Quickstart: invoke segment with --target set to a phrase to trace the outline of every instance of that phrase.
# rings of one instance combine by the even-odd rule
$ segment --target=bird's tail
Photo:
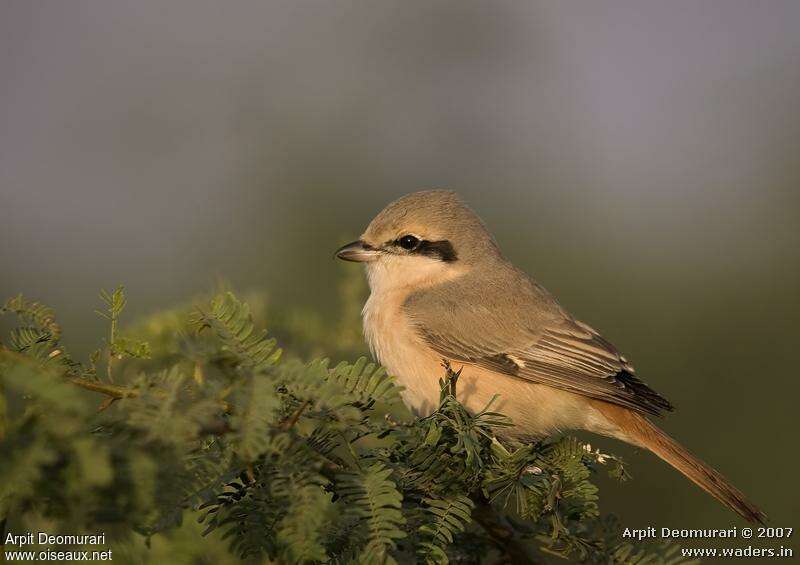
[[[601,409],[607,417],[623,430],[630,442],[650,450],[716,499],[751,523],[764,523],[766,515],[745,498],[744,494],[729,482],[724,476],[695,456],[642,415],[631,410],[607,404]]]

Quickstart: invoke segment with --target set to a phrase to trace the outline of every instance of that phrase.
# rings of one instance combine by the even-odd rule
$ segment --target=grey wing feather
[[[589,326],[570,317],[546,291],[531,281],[522,296],[509,297],[504,293],[499,294],[505,301],[487,302],[489,296],[498,297],[498,293],[474,292],[479,288],[466,286],[435,297],[432,293],[410,299],[406,304],[406,310],[420,334],[431,347],[445,358],[472,364],[538,383],[627,407],[643,413],[658,415],[673,409],[671,404],[634,375],[634,369],[616,348]],[[438,309],[433,305],[441,306],[445,296],[458,296],[460,300]]]

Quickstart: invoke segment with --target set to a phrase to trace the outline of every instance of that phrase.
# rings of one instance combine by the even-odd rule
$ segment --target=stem
[[[124,293],[124,287],[120,285],[110,294],[102,289],[100,294],[101,298],[106,304],[108,308],[107,313],[98,311],[99,314],[110,321],[110,336],[107,369],[107,377],[110,382],[113,382],[113,377],[112,370],[119,317],[124,309],[126,304],[126,299]]]
[[[60,376],[66,381],[77,386],[91,391],[100,393],[115,399],[119,399],[139,396],[139,391],[131,388],[90,380],[82,377],[76,376],[76,373],[66,369]],[[0,358],[4,357],[8,357],[21,363],[34,363],[30,358],[19,353],[4,349],[0,349]],[[0,410],[0,416],[4,412]]]
[[[295,411],[287,422],[283,426],[284,430],[288,430],[292,428],[296,424],[303,412],[309,404],[309,401],[304,401],[299,408]]]
[[[110,335],[107,368],[107,377],[109,382],[113,382],[112,367],[114,356],[114,345],[116,336],[118,317],[112,310],[111,314]]]

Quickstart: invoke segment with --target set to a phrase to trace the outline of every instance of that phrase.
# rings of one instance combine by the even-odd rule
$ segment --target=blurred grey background
[[[86,352],[105,325],[93,312],[99,289],[125,282],[132,304],[127,320],[209,289],[220,276],[241,288],[268,289],[275,299],[330,315],[341,267],[330,258],[338,244],[354,238],[387,201],[420,188],[455,188],[483,216],[510,257],[557,295],[568,309],[597,328],[628,354],[644,378],[679,407],[664,426],[732,479],[770,514],[775,526],[798,526],[797,455],[798,340],[800,332],[800,1],[394,2],[141,2],[3,0],[0,4],[0,296],[22,292],[56,307],[71,347]],[[603,441],[628,459],[635,480],[626,486],[603,485],[601,504],[631,526],[725,526],[738,521],[653,457]]]

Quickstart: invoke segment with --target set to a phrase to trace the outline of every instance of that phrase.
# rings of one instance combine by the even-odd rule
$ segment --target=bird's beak
[[[361,240],[359,240],[345,245],[336,251],[335,256],[346,261],[359,262],[368,262],[373,261],[377,258],[379,251],[368,244]]]

